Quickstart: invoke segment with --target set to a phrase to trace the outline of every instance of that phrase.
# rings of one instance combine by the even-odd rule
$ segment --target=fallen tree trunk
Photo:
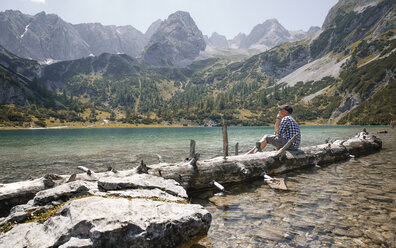
[[[305,147],[295,151],[287,151],[260,152],[249,155],[230,156],[225,158],[221,157],[200,161],[194,161],[171,164],[163,163],[149,166],[148,173],[177,181],[189,192],[206,189],[213,187],[213,180],[221,184],[238,182],[250,180],[260,177],[263,172],[272,175],[281,174],[293,170],[314,165],[346,160],[354,156],[359,156],[369,154],[378,151],[382,148],[382,142],[376,137],[365,132],[361,132],[355,137],[348,140],[338,140],[332,143],[315,146]]]

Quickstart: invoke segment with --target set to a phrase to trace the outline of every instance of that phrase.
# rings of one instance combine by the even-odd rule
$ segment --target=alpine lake
[[[289,191],[272,190],[262,179],[244,183],[225,185],[226,193],[215,191],[202,192],[192,196],[191,202],[205,207],[212,215],[212,222],[208,235],[191,243],[188,247],[396,247],[396,160],[394,155],[396,151],[396,130],[386,126],[301,126],[302,138],[301,146],[307,146],[323,144],[327,138],[333,140],[350,138],[365,128],[383,141],[383,147],[380,152],[342,162],[290,172],[279,177],[284,177]],[[94,171],[105,171],[109,165],[118,170],[130,169],[138,165],[142,159],[148,165],[162,162],[177,162],[186,159],[189,155],[190,140],[196,140],[196,152],[201,154],[201,160],[222,155],[222,132],[220,127],[197,127],[165,128],[119,128],[15,130],[0,130],[0,183],[8,183],[37,178],[49,173],[62,174],[80,173],[76,166],[84,166]],[[239,153],[247,152],[262,136],[273,132],[273,127],[228,127],[229,155],[234,153],[234,145],[239,142]],[[274,149],[269,146],[265,150]]]

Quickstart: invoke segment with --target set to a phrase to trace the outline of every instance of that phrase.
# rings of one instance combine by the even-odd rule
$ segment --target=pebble
[[[386,241],[387,239],[388,243],[394,243],[395,241],[395,234],[391,232],[383,232],[382,235],[385,239]]]
[[[373,229],[366,231],[365,234],[366,236],[372,240],[372,242],[376,243],[377,244],[383,244],[385,241],[384,237],[380,233],[375,230],[371,230]]]
[[[366,199],[373,200],[382,202],[386,202],[391,203],[393,202],[393,199],[385,196],[377,195],[369,195],[365,197],[368,198]]]
[[[392,220],[396,220],[396,212],[391,212],[389,215],[390,219]]]

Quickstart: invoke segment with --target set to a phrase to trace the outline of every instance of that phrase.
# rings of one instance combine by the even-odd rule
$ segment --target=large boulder
[[[88,180],[81,180],[64,182],[65,177],[57,176],[47,176],[41,179],[36,187],[26,187],[30,190],[38,190],[33,199],[22,205],[17,205],[12,208],[8,217],[0,219],[0,247],[159,247],[172,247],[180,245],[194,237],[206,234],[210,226],[211,214],[199,205],[188,204],[186,191],[176,181],[146,174],[137,174],[131,175],[127,171],[116,173],[93,173]],[[45,188],[43,182],[51,178],[61,178],[53,183],[54,188]],[[16,191],[5,187],[6,192],[11,193]],[[72,179],[81,178],[81,175],[75,175]],[[94,177],[98,181],[93,181]]]
[[[195,236],[206,234],[210,226],[211,216],[209,212],[199,205],[174,203],[141,199],[108,198],[93,196],[71,201],[57,210],[58,215],[47,220],[43,224],[37,223],[27,223],[18,225],[9,231],[0,235],[0,247],[118,247],[174,247],[182,244]]]

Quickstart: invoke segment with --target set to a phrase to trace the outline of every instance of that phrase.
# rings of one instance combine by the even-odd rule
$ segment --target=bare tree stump
[[[190,152],[189,157],[190,159],[194,158],[195,154],[195,147],[196,143],[195,140],[190,140]]]
[[[224,124],[222,126],[223,143],[224,158],[226,158],[228,155],[228,139],[227,126],[228,125]]]

